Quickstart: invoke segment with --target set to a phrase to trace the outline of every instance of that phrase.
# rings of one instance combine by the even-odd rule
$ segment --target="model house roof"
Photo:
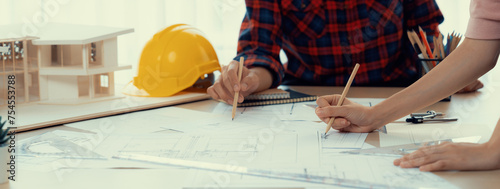
[[[130,33],[135,30],[132,28],[118,28],[102,26],[77,25],[73,24],[49,23],[38,28],[35,24],[27,24],[5,25],[0,26],[0,42],[9,39],[21,39],[27,36],[39,37],[33,40],[33,45],[71,45],[86,44],[111,38],[124,34]]]
[[[38,37],[24,36],[26,37],[11,36],[9,37],[0,38],[0,43],[7,42],[17,41],[24,40],[31,40],[38,39]]]

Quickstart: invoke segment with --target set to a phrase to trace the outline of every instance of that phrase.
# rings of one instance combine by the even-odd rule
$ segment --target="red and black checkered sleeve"
[[[444,21],[444,18],[435,0],[413,0],[411,1],[405,1],[404,9],[405,19],[406,25],[408,30],[413,30],[418,31],[418,26],[421,26],[428,36],[434,36],[438,37],[440,32],[439,31],[438,25]],[[433,43],[432,42],[432,38],[428,38],[429,42]]]
[[[247,11],[242,23],[240,31],[240,36],[238,42],[238,54],[235,60],[239,60],[241,56],[245,57],[245,66],[249,68],[256,67],[263,67],[267,69],[271,72],[273,78],[272,87],[277,87],[281,82],[284,76],[284,68],[279,59],[279,54],[281,49],[282,39],[281,41],[282,32],[280,28],[281,24],[281,14],[278,1],[272,0],[246,0]]]

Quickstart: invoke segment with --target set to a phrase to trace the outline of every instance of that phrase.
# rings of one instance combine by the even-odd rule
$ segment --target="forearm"
[[[261,67],[253,67],[255,68],[251,68],[250,71],[257,75],[259,79],[259,82],[258,87],[255,92],[259,92],[270,88],[272,84],[273,80],[272,75],[270,72],[270,71],[265,68]]]
[[[487,144],[490,148],[491,149],[495,149],[496,151],[500,150],[498,147],[500,144],[500,118],[497,123],[494,131],[490,139]]]
[[[259,79],[259,85],[255,92],[260,91],[277,86],[281,83],[281,80],[284,76],[284,69],[282,64],[279,60],[279,55],[282,48],[282,41],[278,40],[283,36],[281,24],[282,15],[279,1],[245,0],[245,2],[247,9],[246,14],[241,25],[240,34],[237,51],[238,57],[243,56],[245,57],[245,66],[247,67],[257,75]]]
[[[466,38],[463,43],[438,66],[412,85],[373,107],[374,117],[376,123],[380,126],[388,123],[412,112],[430,105],[445,97],[450,95],[477,79],[495,66],[499,54],[500,44],[500,40],[475,40]]]

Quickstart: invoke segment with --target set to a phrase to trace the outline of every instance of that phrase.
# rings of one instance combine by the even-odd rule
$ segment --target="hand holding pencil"
[[[378,125],[373,115],[372,108],[355,103],[351,101],[347,98],[345,98],[341,106],[336,106],[340,100],[341,95],[337,94],[335,95],[331,95],[323,96],[319,97],[316,102],[318,106],[316,109],[316,114],[323,122],[327,123],[331,120],[333,120],[332,128],[338,130],[342,132],[355,132],[359,133],[370,132],[385,125]]]
[[[327,124],[327,129],[325,133],[331,128],[336,129],[340,131],[351,132],[369,132],[374,130],[384,125],[379,126],[372,123],[372,119],[366,119],[369,118],[370,112],[369,114],[370,107],[363,106],[359,104],[352,102],[345,97],[349,90],[350,86],[359,67],[358,63],[353,70],[347,84],[343,91],[342,95],[330,95],[319,97],[316,102],[318,106],[316,109],[317,116]]]
[[[232,105],[235,99],[234,95],[238,90],[239,94],[238,99],[238,103],[242,103],[245,97],[253,93],[258,90],[270,88],[262,84],[263,83],[268,82],[270,87],[272,80],[271,74],[266,68],[260,67],[248,68],[244,66],[239,67],[241,61],[232,60],[228,65],[222,66],[221,70],[221,74],[216,80],[212,86],[207,89],[207,93],[215,100],[221,101],[226,103]],[[264,71],[269,73],[267,78],[263,73]],[[242,68],[241,75],[240,77],[239,72],[239,68]]]
[[[352,83],[359,67],[360,66],[359,63],[357,63],[354,68],[348,81],[344,89],[340,99],[339,100],[337,104],[337,106],[341,106],[349,90],[350,86]],[[327,127],[325,133],[326,135],[330,129],[332,125],[334,120],[335,120],[335,117],[332,117],[327,124]]]

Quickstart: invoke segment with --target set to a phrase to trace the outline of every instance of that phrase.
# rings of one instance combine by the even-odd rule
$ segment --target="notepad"
[[[284,98],[279,98],[269,99],[269,97],[265,94],[259,99],[252,100],[247,98],[241,103],[238,104],[238,107],[244,107],[255,106],[268,105],[281,104],[292,103],[297,102],[312,101],[316,100],[319,96],[306,94],[291,90],[283,90],[289,94],[281,96]],[[276,97],[280,95],[275,95],[272,97]]]

